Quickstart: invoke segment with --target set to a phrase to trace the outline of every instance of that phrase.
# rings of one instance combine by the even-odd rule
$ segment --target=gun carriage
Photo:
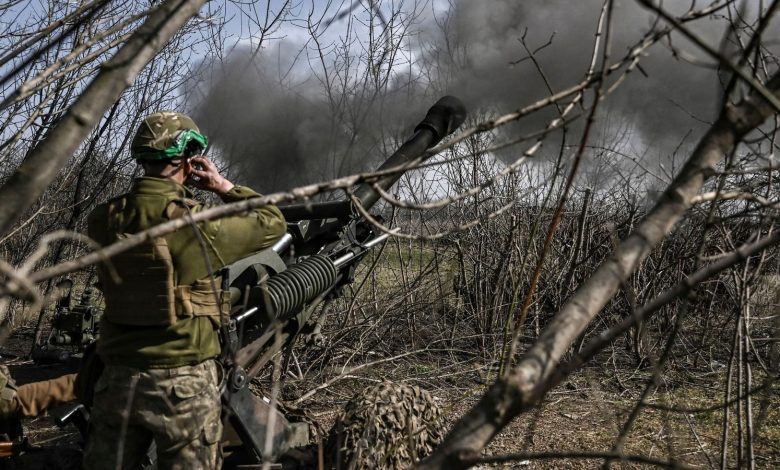
[[[236,458],[225,464],[253,468],[256,464],[272,462],[275,468],[288,468],[279,460],[291,448],[306,443],[309,433],[292,423],[267,400],[254,394],[248,386],[281,348],[292,343],[299,334],[306,333],[315,342],[319,340],[319,324],[311,321],[317,308],[342,295],[343,287],[353,282],[357,265],[371,249],[386,240],[390,235],[378,232],[358,211],[351,199],[279,206],[288,223],[288,231],[275,245],[223,268],[220,273],[222,293],[230,296],[231,314],[221,328],[222,353],[219,360],[225,372],[222,388],[223,413],[228,419],[223,442],[227,441]],[[364,183],[351,192],[366,212],[381,199],[374,185],[386,191],[398,180],[406,169],[412,168],[429,156],[426,152],[463,123],[467,112],[459,99],[446,95],[432,106],[423,120],[415,127],[414,134],[377,169],[385,175],[372,184]],[[83,432],[89,415],[83,405],[75,405],[55,414],[60,426],[73,421]]]

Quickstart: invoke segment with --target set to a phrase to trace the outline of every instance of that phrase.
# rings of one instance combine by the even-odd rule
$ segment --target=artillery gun
[[[320,341],[318,323],[312,321],[315,311],[342,295],[343,287],[353,282],[357,265],[372,249],[390,237],[385,233],[378,233],[373,225],[362,216],[350,199],[279,206],[288,223],[287,233],[273,246],[223,268],[220,273],[222,292],[229,292],[232,308],[230,318],[221,328],[222,355],[218,358],[226,374],[221,386],[223,411],[226,423],[222,445],[230,454],[225,461],[224,468],[313,468],[317,464],[306,458],[317,456],[293,449],[308,443],[308,429],[303,423],[292,423],[268,400],[253,393],[248,385],[270,362],[273,356],[303,333],[315,342]],[[414,134],[376,170],[383,175],[374,184],[364,183],[351,192],[366,212],[381,199],[374,186],[386,191],[400,178],[406,169],[413,168],[429,156],[426,152],[462,124],[466,116],[465,108],[458,98],[447,95],[435,103],[415,129]],[[329,453],[337,460],[354,457],[341,451],[338,442],[351,442],[359,436],[356,426],[367,424],[381,407],[373,407],[364,400],[352,402],[340,419],[343,428],[333,430]],[[369,394],[379,400],[393,395],[407,413],[421,413],[423,417],[438,416],[438,412],[429,395],[410,386],[396,388],[389,384],[384,384]],[[69,422],[86,424],[89,413],[83,405],[75,405],[58,413],[58,423],[63,426]],[[418,441],[428,449],[437,438],[436,432],[421,430],[430,433]],[[410,418],[397,432],[408,433],[410,423],[421,423]],[[410,443],[408,439],[395,442],[390,437],[388,446]],[[154,451],[148,453],[153,466]],[[358,453],[355,458],[366,460]]]
[[[57,363],[66,363],[72,355],[80,353],[97,338],[99,321],[103,311],[97,304],[94,289],[90,287],[85,287],[76,305],[72,305],[73,282],[67,278],[56,285],[60,294],[55,306],[54,313],[51,320],[51,329],[45,344],[35,344],[30,357],[38,364]]]
[[[288,223],[288,233],[271,248],[225,267],[222,273],[223,289],[230,290],[233,309],[229,323],[223,327],[223,353],[221,359],[227,373],[222,396],[224,409],[251,462],[277,462],[294,443],[299,434],[283,415],[249,390],[248,384],[268,363],[281,346],[288,344],[298,335],[305,331],[315,343],[318,339],[318,324],[313,325],[311,320],[316,309],[341,296],[343,287],[354,280],[356,266],[369,251],[389,237],[387,233],[378,233],[373,225],[362,216],[350,200],[335,201],[279,206]],[[386,191],[400,178],[406,168],[414,167],[427,156],[425,152],[462,124],[466,116],[465,108],[458,98],[447,96],[437,101],[418,125],[413,136],[382,164],[376,172],[393,169],[374,184]],[[381,197],[372,184],[365,183],[354,189],[353,196],[367,212]],[[258,326],[258,332],[250,338],[241,338],[238,332],[250,323]]]

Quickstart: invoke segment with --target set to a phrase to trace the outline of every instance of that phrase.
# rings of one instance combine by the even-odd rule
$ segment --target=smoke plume
[[[484,110],[495,113],[512,111],[549,95],[548,85],[556,91],[581,81],[589,66],[602,0],[543,0],[533,1],[497,0],[466,1],[455,1],[444,10],[430,11],[420,19],[420,44],[411,49],[411,66],[393,71],[388,86],[373,86],[364,70],[350,85],[338,81],[338,70],[331,70],[328,76],[302,58],[308,52],[301,45],[281,41],[257,54],[239,47],[225,63],[220,63],[196,112],[196,118],[243,179],[269,192],[374,167],[378,158],[391,152],[390,144],[406,134],[438,96],[447,92],[462,98],[470,110]],[[600,135],[621,132],[623,144],[657,159],[669,154],[689,133],[695,136],[715,117],[720,91],[717,70],[676,57],[666,46],[656,44],[616,93],[607,98],[597,124]],[[615,2],[611,33],[611,59],[623,57],[651,26],[654,16],[631,2]],[[727,28],[725,22],[706,20],[688,25],[712,44],[718,44]],[[556,114],[553,107],[532,119],[503,132],[528,133]],[[679,35],[672,36],[672,45],[701,60],[706,58]],[[523,40],[538,61],[538,69],[528,57]],[[673,7],[689,6],[690,2],[676,2]],[[595,142],[608,146],[613,142]]]
[[[590,63],[602,0],[517,2],[510,0],[492,0],[485,2],[458,2],[452,18],[452,28],[447,36],[459,52],[449,66],[458,70],[452,83],[453,92],[462,95],[471,108],[491,106],[505,113],[549,95],[545,79],[555,92],[572,85],[583,79]],[[712,69],[694,65],[674,57],[663,47],[655,45],[641,63],[641,72],[634,71],[616,93],[606,100],[606,112],[599,115],[602,126],[629,127],[643,143],[667,150],[684,136],[688,130],[699,130],[702,121],[712,120],[719,99],[717,76]],[[633,2],[621,2],[614,7],[611,36],[611,58],[621,58],[650,27],[652,16]],[[723,23],[712,23],[693,28],[716,44],[723,32]],[[675,35],[674,45],[695,53],[695,48]],[[529,56],[522,43],[523,38],[539,64],[539,71],[531,60],[518,61]]]

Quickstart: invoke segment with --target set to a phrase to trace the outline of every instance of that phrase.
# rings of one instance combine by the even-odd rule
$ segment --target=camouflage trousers
[[[106,469],[115,470],[140,468],[152,443],[156,446],[157,466],[158,470],[175,469],[214,469],[219,467],[221,458],[219,445],[222,429],[220,414],[221,408],[218,387],[218,366],[212,359],[197,365],[166,369],[139,370],[127,367],[107,365],[95,386],[90,428],[84,452],[84,469],[89,470]]]

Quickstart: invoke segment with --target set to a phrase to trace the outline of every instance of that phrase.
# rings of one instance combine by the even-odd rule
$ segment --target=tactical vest
[[[104,290],[106,306],[105,315],[107,320],[115,324],[137,326],[168,326],[183,318],[202,316],[210,317],[217,326],[228,320],[230,307],[230,295],[221,289],[221,277],[200,279],[188,285],[177,285],[175,281],[173,259],[165,238],[160,237],[125,251],[111,258],[104,280]],[[172,201],[165,213],[172,219],[188,213],[186,207],[182,210],[182,201]],[[109,203],[109,224],[113,215],[124,208],[126,199],[122,198]],[[131,234],[118,233],[118,240],[126,238]]]

